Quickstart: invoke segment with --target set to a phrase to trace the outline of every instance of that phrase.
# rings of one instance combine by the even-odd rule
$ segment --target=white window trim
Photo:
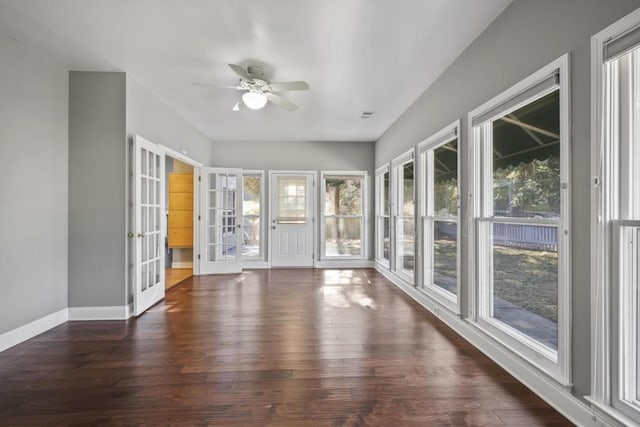
[[[368,229],[368,172],[366,171],[321,171],[320,204],[320,210],[319,214],[320,220],[320,260],[360,260],[367,259],[368,255],[368,241],[366,233]],[[325,195],[326,177],[333,176],[352,176],[355,178],[360,178],[362,181],[361,196],[362,194],[362,208],[360,232],[361,232],[361,246],[360,255],[346,256],[326,256],[325,225],[325,218],[330,217],[345,217],[341,215],[330,216],[325,214]]]
[[[418,144],[418,160],[417,171],[418,183],[416,192],[419,196],[417,202],[417,206],[421,225],[420,234],[421,256],[425,257],[428,252],[424,235],[424,226],[427,214],[427,181],[427,153],[454,140],[458,140],[457,166],[458,170],[457,187],[460,196],[461,174],[461,167],[460,120],[457,120]],[[457,227],[456,279],[457,295],[449,292],[431,283],[427,283],[425,277],[425,264],[422,258],[420,264],[420,273],[416,282],[418,287],[430,297],[456,314],[461,314],[461,300],[459,296],[461,292],[461,232],[460,199],[458,204]]]
[[[613,406],[613,373],[616,361],[612,357],[616,342],[611,323],[613,301],[611,276],[618,264],[609,262],[615,250],[611,242],[614,231],[610,225],[616,217],[616,207],[617,201],[614,194],[618,166],[608,144],[609,134],[608,120],[605,116],[606,108],[606,77],[605,44],[610,40],[619,36],[640,25],[640,8],[624,17],[591,38],[591,175],[592,179],[591,206],[591,388],[591,394],[584,397],[595,407],[620,422],[631,425],[633,421],[625,414]]]
[[[398,255],[397,246],[397,221],[401,208],[399,205],[399,187],[400,183],[398,173],[398,166],[401,166],[411,161],[414,162],[414,219],[414,231],[415,229],[416,209],[417,205],[416,194],[416,175],[417,169],[416,165],[415,152],[416,148],[414,147],[394,158],[391,162],[390,175],[390,212],[391,216],[390,221],[390,227],[392,231],[390,234],[390,245],[392,249],[390,255],[390,267],[391,271],[405,281],[415,286],[415,279],[418,271],[416,263],[419,254],[416,250],[416,246],[414,243],[414,269],[413,274],[407,274],[405,270],[397,268],[397,259]],[[418,238],[417,233],[414,237],[414,242],[417,243]]]
[[[248,264],[247,267],[251,267],[250,263],[265,262],[267,258],[266,255],[266,230],[267,226],[266,217],[266,206],[265,202],[266,192],[265,170],[243,170],[242,175],[243,181],[245,176],[259,176],[261,181],[260,196],[260,216],[259,220],[260,226],[260,257],[252,257],[246,258],[241,255],[242,262]],[[241,211],[241,218],[245,217],[244,216]],[[244,186],[244,180],[243,182],[243,188]],[[244,193],[244,187],[243,189],[243,195]]]
[[[388,217],[383,214],[384,208],[382,200],[382,197],[384,186],[383,182],[385,173],[389,173],[389,181],[391,178],[390,163],[386,163],[375,170],[375,192],[374,196],[375,204],[374,227],[375,239],[375,246],[374,251],[375,261],[386,269],[390,269],[391,255],[392,246],[391,241],[391,208],[388,216],[389,220],[389,233],[390,237],[389,248],[389,258],[388,260],[384,258],[384,230],[379,225],[379,221],[381,218]],[[389,203],[391,206],[391,196],[390,192],[391,188],[389,186]]]
[[[473,243],[469,245],[470,265],[469,271],[471,320],[473,324],[564,386],[571,387],[571,248],[570,205],[571,201],[570,182],[570,108],[569,53],[559,58],[469,113],[468,118],[468,134],[471,138],[470,153],[472,164],[470,187],[470,200],[469,219],[470,235]],[[485,190],[482,186],[481,171],[482,148],[480,142],[482,137],[482,125],[472,126],[473,120],[508,100],[522,93],[556,71],[560,74],[560,106],[561,206],[561,214],[558,226],[558,342],[557,361],[554,352],[519,332],[498,321],[488,321],[480,316],[480,299],[484,297],[479,290],[479,266],[486,264],[483,252],[478,249],[480,243],[478,222],[481,215],[481,196]],[[512,107],[512,111],[532,102],[532,97]]]

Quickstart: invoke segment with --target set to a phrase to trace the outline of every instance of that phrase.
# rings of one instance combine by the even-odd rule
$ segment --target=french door
[[[134,231],[131,237],[135,239],[134,250],[135,261],[134,284],[134,314],[137,316],[165,297],[164,247],[165,233],[165,195],[164,186],[165,158],[164,151],[158,146],[140,137],[136,136],[134,140],[133,159],[135,181],[134,186]]]
[[[205,222],[200,228],[201,235],[200,260],[200,274],[216,274],[237,273],[241,272],[242,236],[241,210],[242,190],[242,169],[202,168],[201,174],[200,197],[201,205],[200,214],[201,222]]]
[[[270,211],[271,219],[271,267],[312,267],[314,259],[313,249],[314,245],[314,193],[313,189],[315,173],[311,172],[304,172],[300,173],[272,173],[271,178],[271,207]]]

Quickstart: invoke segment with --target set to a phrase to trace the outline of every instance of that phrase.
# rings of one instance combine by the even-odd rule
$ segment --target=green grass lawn
[[[557,323],[557,274],[558,268],[557,253],[551,252],[495,246],[494,251],[494,295]],[[435,269],[440,274],[455,278],[456,264],[456,246],[454,241],[444,240],[438,240],[435,244]]]

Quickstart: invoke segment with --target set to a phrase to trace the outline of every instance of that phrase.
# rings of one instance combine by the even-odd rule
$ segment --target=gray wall
[[[69,77],[69,307],[120,306],[125,305],[125,205],[125,85],[126,77],[124,73],[112,72],[70,72]]]
[[[182,116],[166,104],[146,88],[137,82],[128,74],[126,87],[127,95],[126,105],[127,111],[127,135],[139,135],[155,143],[164,145],[184,154],[190,158],[206,165],[211,158],[211,140],[198,130]]]
[[[210,165],[218,167],[233,167],[246,169],[271,170],[308,170],[312,171],[331,170],[358,170],[369,171],[369,189],[368,193],[369,211],[369,218],[367,235],[369,251],[369,258],[373,258],[373,210],[374,146],[373,142],[324,142],[302,141],[214,141],[212,158]],[[265,206],[266,215],[269,215],[267,206]],[[269,175],[264,175],[267,180]]]
[[[590,187],[589,179],[590,155],[590,37],[623,16],[640,6],[638,0],[517,0],[437,79],[376,143],[375,152],[376,166],[386,162],[458,118],[462,118],[462,144],[467,144],[466,125],[466,114],[473,109],[565,53],[572,52],[571,93],[572,122],[574,126],[572,148],[573,304],[573,364],[574,392],[578,397],[590,393],[590,282],[589,221]],[[467,207],[463,204],[462,215],[466,215]],[[468,246],[467,240],[463,240],[463,246]],[[463,155],[463,165],[468,163]],[[462,195],[468,191],[463,188]]]
[[[67,69],[49,55],[0,34],[0,135],[0,158],[3,164],[3,176],[0,182],[0,233],[2,245],[0,252],[0,270],[3,276],[0,282],[0,334],[67,307],[67,224],[68,82]]]

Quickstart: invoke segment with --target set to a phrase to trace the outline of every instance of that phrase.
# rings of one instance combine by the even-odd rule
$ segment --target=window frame
[[[266,195],[265,178],[265,170],[242,170],[242,183],[243,199],[244,197],[244,176],[258,176],[261,182],[260,189],[260,214],[259,218],[260,230],[259,236],[260,240],[259,256],[255,257],[246,257],[241,255],[242,262],[263,262],[267,260],[266,251],[266,210],[265,199]],[[242,230],[244,233],[244,216],[243,206],[241,203],[241,212]]]
[[[422,254],[420,279],[417,286],[430,297],[456,314],[461,314],[461,243],[461,202],[460,198],[461,184],[461,163],[460,120],[457,120],[426,139],[418,145],[418,179],[419,183],[417,193],[420,197],[417,205],[421,226],[421,238],[419,242]],[[449,292],[434,284],[428,282],[427,273],[428,266],[427,257],[432,252],[426,245],[431,242],[427,237],[427,229],[426,224],[430,217],[432,221],[451,219],[451,217],[445,218],[434,214],[429,216],[430,193],[434,190],[429,188],[428,175],[430,166],[429,153],[455,140],[458,144],[457,159],[457,176],[458,208],[456,218],[456,281],[457,295]]]
[[[390,209],[390,226],[393,231],[390,235],[390,245],[392,249],[390,252],[391,271],[410,284],[414,286],[418,270],[417,267],[417,261],[418,257],[416,241],[418,237],[416,227],[416,212],[417,208],[416,189],[416,181],[417,169],[415,151],[415,146],[395,158],[391,161],[390,176],[390,198],[391,202]],[[398,260],[400,256],[397,246],[398,240],[398,224],[399,218],[404,218],[400,204],[399,196],[402,191],[401,187],[402,181],[399,175],[402,169],[401,168],[409,162],[413,162],[414,171],[413,178],[413,191],[414,211],[413,215],[414,225],[414,268],[412,273],[408,274],[406,269],[398,269]]]
[[[366,234],[368,220],[368,200],[367,196],[368,188],[368,171],[321,171],[320,176],[321,187],[320,196],[320,260],[363,260],[368,258],[368,242]],[[325,215],[325,202],[326,178],[333,176],[352,176],[361,179],[361,202],[362,208],[360,216],[344,215]],[[358,216],[361,220],[360,228],[361,238],[361,246],[359,255],[343,256],[326,256],[325,222],[326,218],[357,218]]]
[[[471,164],[469,222],[471,241],[469,247],[470,321],[481,330],[564,386],[571,387],[571,309],[571,209],[570,154],[571,150],[570,129],[570,103],[569,54],[565,54],[474,110],[468,114],[468,134],[471,142],[469,148]],[[482,247],[491,243],[488,237],[482,239],[481,221],[486,221],[492,215],[487,209],[488,204],[492,204],[494,200],[483,201],[483,195],[492,193],[492,180],[487,179],[488,173],[482,159],[492,158],[491,144],[485,143],[492,136],[489,124],[510,111],[514,111],[556,90],[541,90],[536,93],[528,93],[555,73],[559,76],[558,86],[560,102],[560,217],[557,222],[558,232],[558,348],[556,352],[523,333],[518,331],[504,323],[487,316],[493,300],[487,293],[492,291],[491,280],[482,279],[483,270],[491,258]],[[518,100],[501,111],[499,107],[513,100]],[[482,121],[474,125],[474,120],[481,117]],[[525,94],[527,98],[517,99]],[[491,273],[492,269],[486,268]]]
[[[592,363],[591,394],[584,397],[596,408],[619,423],[631,425],[640,421],[640,408],[621,399],[623,384],[620,376],[625,367],[620,367],[619,353],[625,348],[624,336],[629,333],[629,325],[624,323],[622,314],[629,309],[628,301],[623,304],[621,300],[629,290],[619,287],[620,281],[629,281],[628,273],[623,268],[629,261],[621,247],[625,242],[624,228],[639,228],[640,218],[629,220],[621,219],[620,177],[624,173],[619,160],[621,137],[619,132],[620,102],[617,84],[611,78],[614,57],[607,58],[606,53],[608,43],[637,32],[640,27],[640,8],[624,17],[591,38],[591,172],[592,180],[591,203],[591,359]],[[636,265],[634,275],[639,274]],[[631,113],[625,110],[623,114]]]
[[[392,255],[392,240],[391,203],[391,174],[390,163],[387,163],[376,169],[375,176],[375,262],[390,270]],[[384,188],[384,175],[389,173],[389,213],[385,215],[384,208],[383,196]],[[389,226],[389,259],[384,258],[384,218],[388,218]]]

